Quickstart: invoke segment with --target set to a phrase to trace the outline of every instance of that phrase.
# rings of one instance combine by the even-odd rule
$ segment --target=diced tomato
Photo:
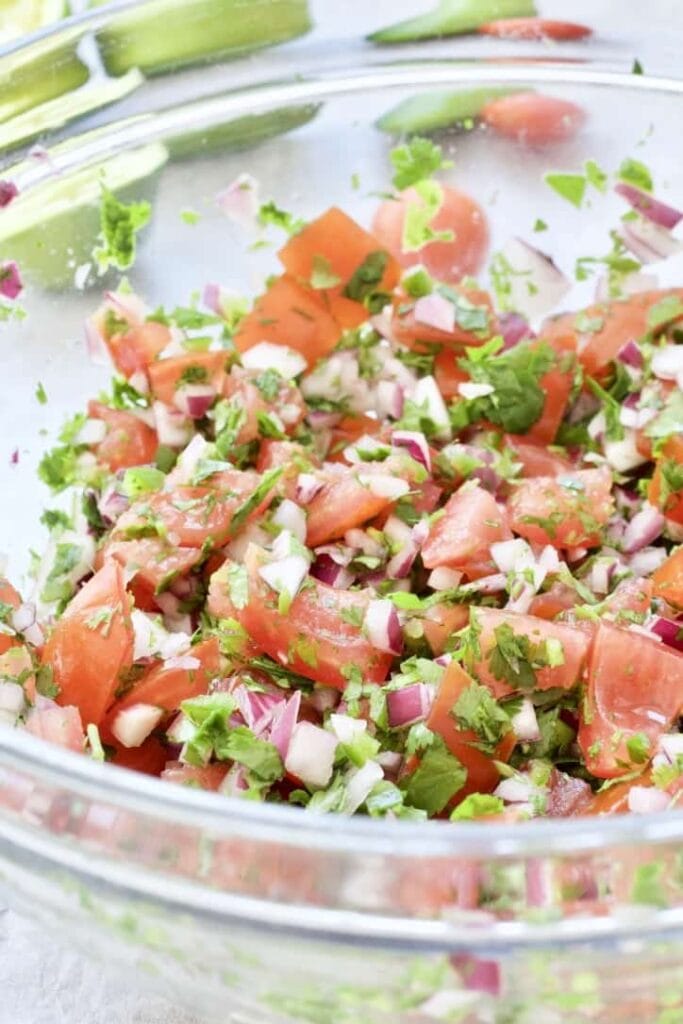
[[[172,492],[158,492],[135,504],[118,519],[113,534],[115,538],[125,538],[127,534],[152,526],[182,547],[201,548],[206,542],[219,547],[228,540],[233,529],[233,517],[259,485],[259,475],[252,471],[228,470],[216,475],[212,480],[213,486],[190,487],[181,485]],[[260,514],[272,499],[272,491],[250,515]]]
[[[255,301],[253,311],[242,320],[234,339],[238,351],[244,352],[264,340],[285,345],[301,353],[311,367],[335,347],[341,334],[341,327],[325,307],[322,298],[286,275],[275,280],[264,294]]]
[[[476,275],[483,266],[489,243],[489,231],[486,216],[481,206],[467,194],[442,183],[443,203],[429,225],[432,230],[453,232],[453,240],[428,242],[415,252],[404,252],[402,247],[403,227],[407,208],[410,203],[423,204],[414,187],[401,192],[399,200],[387,200],[380,205],[373,219],[372,229],[374,234],[403,267],[409,267],[419,263],[423,264],[431,275],[441,282],[456,282],[468,275]]]
[[[326,271],[340,280],[337,285],[317,291],[319,295],[324,299],[332,315],[342,327],[352,328],[367,320],[367,311],[362,303],[344,296],[343,292],[354,274],[364,263],[369,256],[382,251],[381,244],[338,207],[333,207],[321,216],[310,222],[287,242],[278,254],[287,274],[309,288],[318,262],[322,260]],[[398,282],[400,270],[394,258],[385,252],[386,264],[383,274],[373,290],[390,293]]]
[[[578,742],[590,772],[600,778],[615,778],[633,770],[640,762],[629,753],[628,741],[641,733],[650,743],[644,754],[653,753],[659,736],[669,731],[683,709],[683,656],[662,644],[648,638],[641,633],[619,628],[603,621],[598,626],[588,664],[588,683],[581,715]]]
[[[284,469],[282,475],[277,483],[276,490],[279,495],[284,496],[296,501],[297,497],[297,482],[300,473],[307,473],[314,472],[319,466],[319,461],[314,454],[297,442],[266,439],[261,444],[256,465],[257,472],[261,474],[270,469],[279,468]]]
[[[444,652],[447,641],[451,635],[466,626],[469,620],[469,607],[465,605],[458,605],[438,604],[429,609],[422,620],[422,624],[425,638],[435,656],[438,656]]]
[[[551,621],[564,612],[569,611],[581,601],[573,587],[556,582],[548,591],[538,594],[532,599],[529,609],[529,614],[539,618]]]
[[[261,649],[240,626],[238,611],[231,598],[228,584],[230,563],[226,563],[210,576],[206,607],[209,614],[217,620],[231,620],[237,624],[231,636],[231,648],[236,659],[248,663],[250,659],[257,656]],[[228,627],[224,624],[222,628],[222,635],[226,637]]]
[[[348,681],[345,672],[357,665],[366,682],[384,682],[392,662],[391,655],[378,651],[366,640],[361,628],[348,620],[352,617],[362,621],[371,597],[370,591],[350,591],[334,589],[310,577],[285,614],[279,613],[277,596],[260,577],[258,571],[263,559],[262,551],[252,544],[247,550],[245,564],[248,571],[249,597],[245,607],[236,609],[238,620],[255,643],[273,659],[304,676],[329,686],[344,689]]]
[[[44,700],[40,705],[32,708],[27,717],[25,727],[28,732],[39,738],[78,753],[83,752],[85,744],[85,736],[81,716],[78,707],[72,706],[60,706]]]
[[[170,712],[178,708],[182,701],[198,696],[207,692],[211,680],[220,674],[221,666],[221,659],[218,641],[215,637],[210,637],[190,649],[183,659],[191,660],[196,663],[189,667],[166,666],[163,662],[151,667],[129,692],[114,704],[108,717],[111,722],[119,711],[137,703],[154,705]]]
[[[499,134],[523,144],[540,146],[562,141],[573,137],[584,123],[587,115],[582,108],[569,101],[532,92],[515,93],[490,100],[483,108],[480,116],[486,125]]]
[[[33,660],[27,647],[17,642],[14,646],[10,646],[0,654],[0,679],[14,681],[23,686],[25,694],[29,701],[34,702],[36,695],[36,687]]]
[[[286,433],[292,432],[303,419],[306,411],[299,388],[283,381],[273,399],[266,400],[251,377],[256,375],[249,375],[239,368],[234,367],[226,379],[223,392],[226,397],[232,399],[244,413],[245,418],[236,438],[236,444],[248,443],[260,437],[259,413],[275,412],[279,416]]]
[[[548,371],[540,378],[539,385],[546,397],[542,414],[538,420],[529,428],[526,437],[533,442],[550,444],[554,441],[568,405],[573,386],[573,373],[570,368],[566,370],[556,365]]]
[[[16,609],[21,605],[22,601],[20,595],[9,581],[0,575],[0,603],[6,604]],[[0,633],[0,654],[4,653],[8,649],[16,645],[18,641],[14,637],[7,634]]]
[[[343,537],[347,530],[363,525],[389,507],[393,503],[393,499],[381,496],[372,492],[367,484],[361,483],[357,469],[349,468],[330,480],[314,497],[308,506],[307,535],[307,543],[309,547],[316,547],[328,541]]]
[[[568,817],[584,812],[592,800],[592,792],[588,783],[581,779],[573,777],[553,767],[551,772],[548,787],[547,813],[549,817]]]
[[[440,345],[452,349],[463,350],[464,346],[479,346],[497,333],[498,325],[490,295],[486,291],[469,287],[459,286],[454,289],[469,304],[485,310],[487,321],[487,327],[476,333],[461,326],[456,322],[453,332],[447,332],[422,323],[416,319],[413,307],[415,302],[404,295],[399,295],[394,298],[394,310],[391,323],[392,335],[398,343],[419,351],[429,351],[431,346]]]
[[[672,605],[678,608],[683,608],[683,545],[672,552],[668,559],[654,572],[652,579],[654,586],[654,596],[662,598]]]
[[[136,582],[145,584],[154,594],[166,586],[174,579],[185,575],[202,559],[201,551],[195,548],[177,547],[159,538],[150,537],[137,540],[110,540],[103,549],[104,557],[114,559],[125,568],[127,574],[133,573]],[[144,606],[136,601],[136,605],[144,610]]]
[[[535,17],[515,17],[495,20],[479,26],[478,33],[509,40],[523,40],[534,41],[546,39],[556,41],[574,41],[588,37],[592,34],[592,29],[584,25],[570,22],[546,19]]]
[[[683,475],[683,437],[674,435],[667,440],[657,461],[655,472],[648,489],[648,501],[661,510],[667,519],[683,526],[683,487],[678,488],[670,486],[666,479],[666,475],[670,468]]]
[[[383,432],[383,425],[380,420],[361,414],[351,414],[343,417],[331,430],[327,461],[334,462],[345,462],[343,452],[346,447],[352,444],[364,435],[374,436]]]
[[[152,393],[158,400],[170,405],[173,403],[176,392],[183,383],[185,377],[190,377],[192,382],[212,385],[218,395],[222,392],[225,378],[225,367],[228,356],[225,351],[199,351],[157,360],[149,365],[148,371]]]
[[[569,690],[578,683],[587,656],[591,638],[581,631],[570,626],[537,618],[530,615],[489,608],[480,607],[472,610],[471,614],[479,629],[478,637],[480,654],[476,656],[470,669],[481,682],[489,687],[497,699],[515,692],[515,688],[505,679],[497,679],[490,664],[492,655],[497,646],[496,630],[503,626],[509,626],[516,635],[526,638],[532,646],[541,646],[542,653],[547,640],[559,643],[562,650],[563,662],[558,665],[540,667],[535,672],[536,680],[535,689],[546,690],[555,688]]]
[[[96,448],[97,458],[113,472],[122,469],[154,462],[159,440],[155,431],[131,413],[121,410],[116,410],[92,400],[88,405],[88,415],[92,418],[104,421],[108,426],[108,432],[104,439]]]
[[[130,666],[133,652],[133,631],[129,614],[129,602],[121,566],[115,560],[108,560],[98,572],[80,589],[53,628],[42,654],[42,664],[51,666],[56,685],[60,688],[59,701],[63,706],[76,705],[85,723],[99,723],[112,699],[119,682],[120,674]]]
[[[653,787],[652,772],[648,769],[636,777],[612,784],[609,788],[595,793],[588,804],[576,813],[588,815],[600,815],[629,813],[629,794],[633,787]],[[666,791],[678,805],[683,789],[683,776],[679,777],[666,787]]]
[[[627,578],[618,584],[613,593],[608,596],[604,603],[604,610],[606,614],[619,620],[619,612],[629,612],[644,616],[649,613],[653,596],[654,586],[651,579],[639,578]]]
[[[160,776],[167,762],[169,752],[167,747],[155,736],[151,736],[138,747],[130,748],[118,747],[112,759],[112,763],[118,766],[153,776]]]
[[[559,476],[572,471],[572,465],[570,461],[542,444],[530,443],[526,437],[507,434],[505,438],[507,446],[512,449],[515,460],[522,464],[522,474],[523,478]]]
[[[570,313],[551,318],[542,325],[541,336],[550,342],[561,336],[573,335],[579,359],[588,375],[600,378],[610,361],[616,359],[619,351],[627,341],[644,337],[650,329],[648,318],[649,311],[662,300],[671,297],[683,301],[683,288],[656,290],[638,293],[626,299],[597,304],[579,313]],[[673,313],[671,323],[683,319],[683,314]],[[668,325],[662,322],[661,330]]]
[[[140,371],[144,372],[169,343],[171,339],[171,333],[168,327],[159,323],[149,321],[133,327],[124,333],[112,335],[106,342],[112,359],[117,369],[127,378]]]
[[[514,734],[505,736],[490,756],[479,749],[480,739],[472,730],[461,728],[452,714],[454,706],[464,691],[473,684],[473,680],[455,660],[446,668],[426,723],[428,727],[442,737],[450,751],[467,768],[467,780],[452,802],[457,803],[470,793],[477,792],[484,793],[491,792],[500,781],[500,774],[493,760],[507,760],[515,746]]]
[[[456,398],[459,394],[458,388],[460,384],[467,382],[470,378],[468,373],[458,367],[458,353],[452,349],[445,348],[436,355],[434,362],[434,376],[440,392],[446,401]]]
[[[512,529],[516,533],[535,543],[552,545],[558,548],[598,546],[601,542],[600,528],[609,520],[615,506],[611,495],[612,477],[607,466],[596,469],[573,471],[556,477],[537,477],[525,480],[516,485],[508,504]]]
[[[161,774],[162,778],[167,781],[178,784],[206,790],[214,791],[218,790],[228,771],[228,766],[224,764],[212,764],[201,766],[186,765],[176,761],[169,761]]]
[[[490,554],[490,544],[510,539],[512,535],[508,525],[505,510],[498,505],[494,497],[481,487],[468,485],[464,486],[451,497],[444,508],[444,514],[436,519],[422,548],[422,560],[428,569],[444,566],[460,569],[472,578],[494,570]]]

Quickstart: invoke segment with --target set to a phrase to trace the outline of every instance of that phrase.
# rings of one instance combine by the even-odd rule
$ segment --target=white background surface
[[[0,1024],[174,1024],[201,1024],[163,999],[140,993],[136,988],[134,979],[118,977],[114,968],[95,963],[47,938],[28,923],[7,912],[0,911]],[[683,0],[663,0],[646,4],[639,0],[590,0],[567,7],[566,0],[541,0],[544,15],[586,20],[608,41],[623,45],[632,39],[632,51],[650,72],[656,68],[680,75],[680,55],[666,30],[683,22]],[[432,0],[412,0],[408,3],[391,0],[373,0],[368,4],[358,6],[364,10],[362,29],[367,31],[398,19],[402,11],[426,10],[433,6]],[[350,0],[319,0],[312,5],[318,18],[324,9],[326,21],[338,22],[340,30],[347,35],[354,30]]]

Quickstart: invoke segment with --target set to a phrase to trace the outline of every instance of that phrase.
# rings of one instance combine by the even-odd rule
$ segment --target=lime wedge
[[[237,150],[250,147],[269,138],[291,131],[311,121],[321,107],[318,103],[283,108],[258,115],[249,115],[216,125],[204,130],[188,133],[167,141],[168,149],[173,159],[180,159],[214,153],[223,150]]]
[[[437,8],[426,13],[379,30],[369,36],[370,40],[377,43],[399,43],[437,37],[464,34],[475,31],[479,26],[490,21],[513,17],[532,16],[537,14],[533,0],[441,0]]]
[[[38,30],[70,14],[69,6],[66,0],[4,0],[0,5],[0,46],[20,37]]]
[[[125,75],[116,79],[97,79],[69,93],[47,101],[0,124],[0,151],[4,151],[28,142],[44,132],[54,130],[79,117],[117,101],[132,92],[144,82],[144,77],[138,69],[132,69]]]
[[[449,128],[472,127],[471,122],[478,117],[483,107],[492,99],[520,91],[501,87],[468,90],[448,91],[435,91],[418,94],[405,100],[383,115],[377,122],[377,128],[389,134],[429,133]]]
[[[82,32],[76,28],[69,27],[32,42],[19,51],[0,56],[0,123],[5,121],[82,85],[89,77],[89,69],[79,58],[76,51]]]
[[[220,55],[227,56],[278,43],[305,33],[311,26],[307,0],[158,0],[143,5],[139,10],[124,14],[98,33],[97,39],[106,69],[111,75],[119,75],[136,65],[148,75]],[[91,0],[90,7],[105,5],[109,0]]]
[[[72,174],[48,179],[18,197],[2,211],[0,218],[0,260],[15,259],[27,279],[51,290],[73,286],[75,268],[89,261],[100,229],[99,212],[102,181],[123,201],[152,199],[160,172],[169,157],[165,146],[154,142],[135,151],[125,152],[102,163],[91,165]],[[11,167],[2,173],[11,180],[14,171]]]

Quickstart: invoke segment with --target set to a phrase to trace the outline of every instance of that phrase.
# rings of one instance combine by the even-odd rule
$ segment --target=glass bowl
[[[683,812],[582,820],[542,820],[511,827],[436,822],[422,825],[316,816],[290,808],[258,805],[173,786],[69,753],[2,726],[0,730],[0,884],[8,903],[86,951],[123,965],[212,1021],[330,1024],[418,1024],[432,1020],[529,1024],[602,1020],[670,1024],[683,1020]],[[28,316],[2,323],[3,431],[0,449],[1,520],[11,575],[21,583],[28,549],[44,544],[38,515],[47,498],[35,475],[38,460],[63,419],[106,383],[108,372],[88,361],[81,323],[116,277],[84,271],[98,230],[99,178],[123,197],[151,199],[154,211],[129,280],[153,305],[185,302],[211,280],[254,294],[275,265],[275,247],[248,249],[250,239],[219,212],[213,196],[243,171],[258,178],[263,196],[305,218],[336,202],[366,223],[389,178],[388,152],[396,140],[377,129],[376,120],[406,98],[438,90],[532,87],[582,105],[589,117],[575,138],[544,148],[523,147],[475,127],[439,136],[454,165],[444,176],[479,198],[491,217],[493,250],[513,233],[529,237],[537,217],[549,225],[542,244],[570,272],[578,256],[604,254],[618,200],[597,193],[579,212],[541,183],[547,170],[580,170],[589,157],[611,171],[628,155],[648,163],[662,196],[683,196],[682,81],[629,74],[634,54],[623,38],[562,49],[477,39],[441,40],[396,48],[372,47],[361,34],[411,11],[413,4],[384,3],[334,14],[319,5],[310,35],[299,3],[289,42],[273,50],[255,49],[288,36],[257,35],[236,48],[250,51],[227,63],[225,38],[208,51],[216,3],[187,3],[187,25],[202,35],[208,58],[197,66],[197,46],[160,51],[144,79],[126,55],[132,16],[160,18],[165,6],[123,3],[76,18],[0,56],[0,66],[24,69],[13,117],[0,125],[5,177],[17,183],[21,195],[0,214],[0,259],[18,259],[27,285],[21,299]],[[32,66],[48,52],[67,73],[53,96],[30,99]],[[288,0],[257,5],[268,25],[268,9],[288,7]],[[34,398],[39,381],[50,399],[42,406]],[[85,86],[73,63],[90,68]],[[111,50],[103,63],[102,37]]]

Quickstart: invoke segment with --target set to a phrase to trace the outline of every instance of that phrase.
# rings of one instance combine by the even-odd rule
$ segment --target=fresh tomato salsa
[[[51,539],[34,569],[34,594],[23,598],[8,580],[0,580],[0,717],[67,749],[191,787],[326,812],[412,819],[523,821],[534,817],[657,811],[677,805],[683,785],[683,288],[644,287],[637,260],[612,260],[603,294],[586,309],[557,313],[566,290],[555,265],[520,239],[491,262],[491,291],[480,282],[490,241],[486,216],[475,200],[434,178],[443,164],[438,146],[416,138],[393,152],[395,194],[381,204],[370,232],[337,206],[305,224],[271,205],[260,213],[287,230],[277,274],[251,303],[212,284],[192,307],[151,308],[125,284],[108,293],[85,327],[90,348],[105,348],[116,370],[112,387],[65,424],[58,444],[41,460],[40,476],[58,497],[42,515]],[[628,219],[670,228],[677,212],[623,180],[617,191],[635,211]],[[572,184],[555,177],[548,183],[567,196]]]

